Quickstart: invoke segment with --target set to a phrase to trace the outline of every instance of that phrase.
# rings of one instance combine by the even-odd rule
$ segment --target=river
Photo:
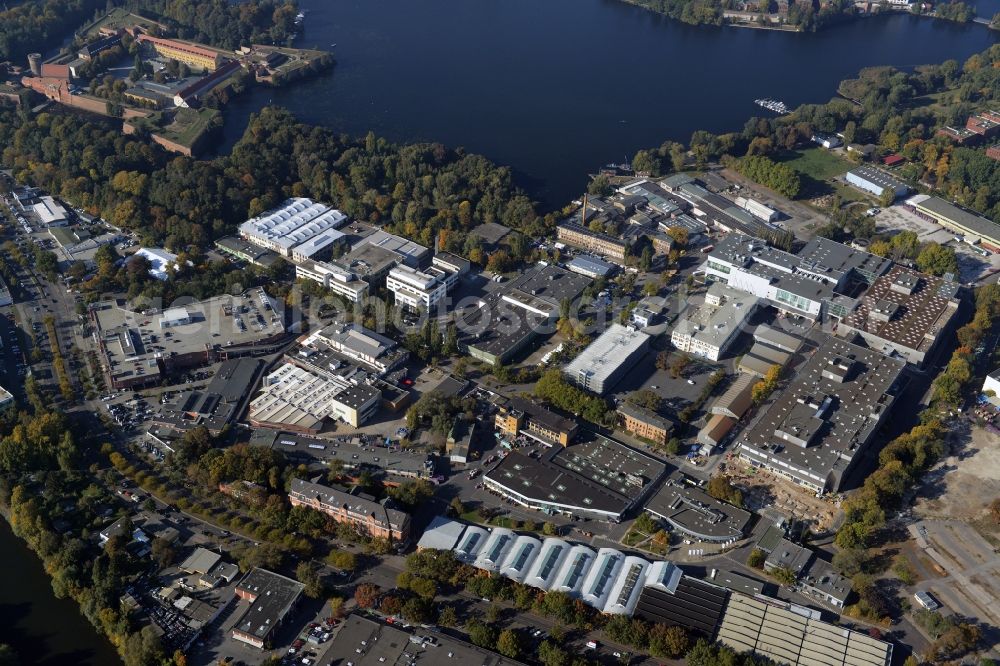
[[[80,613],[76,602],[70,599],[57,599],[53,594],[50,582],[41,562],[23,542],[15,536],[6,520],[0,518],[0,549],[6,574],[0,589],[0,643],[10,644],[17,652],[22,666],[111,666],[122,663],[114,648]]]
[[[749,116],[768,113],[753,104],[754,98],[773,97],[792,105],[825,102],[835,94],[836,84],[866,66],[888,64],[903,68],[955,58],[961,61],[993,44],[997,35],[981,25],[961,25],[903,14],[856,20],[813,34],[686,25],[613,0],[299,0],[307,15],[300,46],[332,49],[339,64],[331,73],[281,89],[256,88],[228,106],[223,152],[241,135],[249,115],[269,102],[290,108],[301,120],[351,134],[375,133],[397,141],[439,141],[483,154],[514,169],[533,195],[548,206],[560,206],[583,191],[587,174],[605,163],[625,161],[640,148],[659,146],[666,139],[686,141],[697,128],[717,132],[739,130]],[[980,12],[987,13],[999,0],[979,0]]]

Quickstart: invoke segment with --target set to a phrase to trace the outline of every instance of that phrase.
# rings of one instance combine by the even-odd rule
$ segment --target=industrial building
[[[607,277],[615,271],[615,266],[596,257],[584,255],[579,255],[566,264],[566,268],[575,273],[594,279]]]
[[[557,413],[539,402],[524,399],[517,396],[512,396],[502,400],[498,405],[498,411],[495,417],[495,428],[503,435],[512,439],[522,434],[548,446],[556,445],[566,447],[574,439],[579,429],[578,423],[574,420]]]
[[[815,492],[838,492],[846,476],[892,408],[895,398],[894,389],[906,362],[829,336],[799,370],[791,382],[772,404],[763,410],[751,428],[742,432],[737,440],[739,455],[752,465],[765,468]]]
[[[403,449],[369,446],[364,445],[359,437],[337,438],[323,438],[307,436],[266,428],[255,428],[250,441],[252,445],[272,448],[295,462],[330,464],[336,461],[346,473],[356,476],[363,471],[384,474],[393,481],[404,479],[430,479],[435,473],[435,464],[433,456]]]
[[[859,335],[870,348],[886,354],[897,354],[911,364],[922,365],[939,341],[950,331],[960,304],[959,292],[960,284],[947,276],[943,278],[922,274],[897,265],[892,271],[876,280],[851,313],[843,319],[837,331],[838,335],[850,340]]]
[[[729,543],[741,539],[749,526],[752,516],[750,512],[714,498],[692,480],[678,473],[667,480],[658,492],[651,497],[644,507],[646,511],[667,522],[673,529],[694,540],[718,543]]]
[[[310,370],[287,362],[265,377],[262,394],[253,400],[250,405],[248,419],[253,426],[290,430],[294,432],[316,434],[322,430],[327,420],[340,420],[356,428],[369,421],[377,411],[381,400],[381,393],[376,387],[365,383],[356,383],[341,375],[316,369]]]
[[[593,231],[587,227],[573,222],[566,222],[557,226],[557,238],[559,242],[605,257],[623,266],[629,251],[630,244],[628,240],[614,237],[604,233]]]
[[[610,390],[644,355],[651,339],[649,335],[637,330],[613,322],[605,331],[564,368],[563,372],[568,379],[579,386],[601,395]]]
[[[235,591],[236,596],[249,603],[232,627],[232,637],[236,640],[264,649],[271,646],[273,633],[279,627],[296,605],[305,587],[302,583],[258,567],[251,570],[238,584]]]
[[[459,328],[459,345],[466,353],[488,364],[505,363],[539,337],[553,334],[562,302],[575,302],[592,280],[552,265],[538,265],[523,272],[503,289],[491,295],[477,307],[467,311]]]
[[[522,662],[508,658],[487,649],[478,647],[445,634],[425,628],[415,628],[416,634],[411,634],[399,628],[353,613],[345,618],[334,630],[334,635],[325,647],[323,664],[359,666],[414,665],[431,664],[452,664],[464,666],[524,666]]]
[[[373,538],[382,538],[398,544],[407,542],[409,538],[410,524],[410,516],[406,513],[386,506],[386,502],[380,503],[372,499],[348,493],[344,491],[296,478],[291,481],[288,497],[292,506],[305,506],[321,512],[329,516],[339,523],[345,523],[363,531],[367,535]]]
[[[870,165],[863,165],[848,172],[845,176],[846,182],[877,197],[881,197],[886,190],[892,192],[894,200],[906,195],[910,190],[908,185],[887,172]]]
[[[917,195],[906,201],[907,206],[921,217],[937,223],[953,232],[961,234],[966,242],[973,245],[980,245],[994,252],[1000,252],[1000,225],[984,217],[965,210],[941,198],[924,195]]]
[[[661,445],[666,444],[674,427],[673,422],[652,410],[635,405],[626,400],[619,403],[617,407],[618,424],[621,429],[634,436]]]
[[[384,374],[397,368],[405,362],[409,356],[409,352],[401,347],[396,341],[356,323],[335,322],[307,336],[296,355],[301,358],[309,358],[309,350],[320,351],[326,348],[354,363],[380,374]]]
[[[0,387],[0,414],[15,406],[16,402],[12,393],[4,387]]]
[[[279,258],[275,252],[263,248],[235,236],[229,236],[218,239],[213,245],[220,251],[250,264],[266,268],[272,266]]]
[[[813,666],[819,664],[830,666],[888,666],[892,661],[892,644],[873,638],[866,633],[846,629],[820,620],[818,613],[784,602],[734,593],[729,599],[716,636],[718,641],[738,652],[748,652],[792,666]]]
[[[678,320],[671,334],[671,342],[678,350],[717,361],[724,355],[736,340],[757,307],[760,299],[754,295],[732,289],[721,283],[714,283],[709,286],[702,306],[696,306],[689,303]]]
[[[727,388],[725,392],[714,401],[709,410],[712,415],[718,415],[727,416],[737,420],[743,417],[753,404],[752,397],[752,388],[757,380],[753,375],[739,374]]]
[[[254,358],[238,358],[225,360],[218,368],[209,384],[202,390],[184,390],[174,399],[164,404],[151,420],[154,425],[180,432],[203,426],[213,435],[218,435],[226,426],[231,424],[239,417],[247,400],[252,393],[264,362]]]
[[[103,369],[109,378],[109,384],[117,389],[145,386],[158,383],[163,375],[176,369],[192,367],[244,356],[259,356],[275,352],[288,338],[281,316],[276,310],[276,303],[260,287],[238,295],[225,295],[161,312],[154,311],[138,312],[127,309],[119,301],[104,301],[92,305],[89,311],[100,347]]]
[[[553,447],[537,458],[515,451],[510,454],[484,476],[484,482],[487,488],[524,506],[542,511],[598,518],[617,522],[650,493],[667,468],[663,461],[600,435],[595,435],[592,439],[566,447]]]
[[[69,218],[66,209],[51,196],[40,196],[36,204],[32,205],[31,209],[43,227],[60,227],[69,225]]]
[[[285,201],[281,206],[240,224],[239,231],[241,237],[260,246],[274,251],[283,257],[292,258],[294,247],[308,242],[330,230],[336,230],[348,221],[346,215],[323,204],[316,203],[306,198],[294,198]]]

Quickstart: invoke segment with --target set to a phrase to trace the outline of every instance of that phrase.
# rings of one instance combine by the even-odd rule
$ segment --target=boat
[[[785,103],[781,101],[765,98],[755,100],[755,104],[780,115],[788,114],[791,110]]]

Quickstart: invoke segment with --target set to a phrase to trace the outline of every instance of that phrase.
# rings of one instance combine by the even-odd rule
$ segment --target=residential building
[[[500,433],[512,439],[522,434],[548,446],[556,445],[566,447],[572,442],[579,430],[579,423],[558,413],[539,402],[513,396],[500,400],[495,418],[495,426]]]
[[[558,241],[607,258],[619,264],[624,264],[631,244],[627,241],[601,232],[597,232],[574,222],[566,222],[557,226],[557,235]]]
[[[840,138],[835,135],[829,135],[818,133],[811,137],[812,142],[817,144],[824,148],[829,149],[835,148],[841,146],[843,142]]]
[[[618,424],[623,430],[632,435],[660,445],[666,444],[675,425],[668,419],[649,409],[635,405],[627,401],[623,401],[617,405]]]
[[[538,458],[531,457],[516,450],[508,455],[483,477],[486,487],[519,504],[542,511],[598,518],[618,522],[632,508],[643,501],[655,487],[666,470],[665,462],[630,447],[596,434],[593,439],[566,447],[553,447]]]
[[[814,597],[825,603],[838,609],[843,609],[853,590],[852,581],[836,572],[830,564],[815,557],[809,566],[798,579],[798,586],[801,591]]]
[[[330,230],[336,230],[348,221],[346,215],[323,204],[316,203],[306,198],[294,198],[285,201],[281,206],[240,224],[239,231],[241,237],[262,247],[270,249],[285,257],[291,258],[295,247],[312,239]]]
[[[288,497],[292,506],[305,506],[319,511],[333,518],[336,522],[350,525],[360,530],[369,537],[387,539],[395,543],[406,543],[409,539],[410,517],[407,513],[388,507],[383,503],[351,494],[341,490],[296,478],[291,481]]]
[[[849,340],[858,335],[871,348],[887,354],[897,354],[911,364],[922,365],[937,344],[951,329],[960,305],[959,291],[960,285],[948,276],[941,278],[919,273],[897,265],[892,271],[876,280],[855,308],[840,324],[837,334]]]
[[[1000,134],[1000,113],[988,110],[982,113],[973,115],[968,118],[966,122],[966,129],[981,137],[988,139]]]
[[[923,218],[935,222],[952,231],[963,235],[966,242],[972,245],[980,245],[994,252],[1000,252],[1000,225],[984,217],[965,210],[941,198],[924,195],[917,195],[906,202],[908,207]]]
[[[150,45],[160,56],[181,62],[196,70],[205,70],[209,72],[213,72],[226,61],[219,51],[196,44],[177,40],[155,37],[145,34],[140,34],[136,39],[137,43]]]
[[[583,350],[563,371],[568,379],[579,386],[601,395],[610,390],[644,355],[651,340],[650,336],[640,331],[613,322],[601,335]]]
[[[369,283],[360,279],[352,272],[344,269],[332,263],[313,261],[303,261],[295,265],[295,278],[309,280],[318,283],[335,294],[344,298],[350,303],[361,303],[369,292]]]
[[[412,309],[423,309],[428,310],[437,305],[447,295],[446,272],[438,268],[431,268],[425,271],[417,270],[405,265],[400,265],[390,270],[386,280],[386,288],[395,295],[395,304]]]
[[[104,36],[97,40],[86,44],[78,53],[78,57],[85,61],[89,61],[101,53],[114,47],[121,43],[122,35],[121,31],[115,31],[114,33]]]
[[[234,639],[262,649],[271,647],[273,635],[297,604],[305,587],[301,582],[255,566],[237,585],[235,592],[236,596],[249,603],[232,627],[231,634]]]
[[[737,439],[737,449],[741,457],[752,465],[765,468],[815,492],[838,492],[847,476],[890,411],[894,403],[896,383],[906,362],[829,336],[800,368],[790,383],[769,406],[762,410],[752,427],[743,431]]]
[[[848,172],[845,176],[846,182],[877,197],[881,197],[884,191],[891,191],[894,200],[904,196],[911,190],[908,185],[887,172],[870,165],[863,165]]]
[[[653,296],[647,296],[642,299],[631,313],[630,321],[633,325],[642,328],[649,327],[660,323],[667,308],[666,303],[667,298],[661,298]]]
[[[723,284],[717,282],[710,285],[703,305],[696,306],[689,303],[682,313],[671,335],[671,342],[678,350],[717,361],[726,353],[756,309],[759,302],[758,297],[730,288]]]
[[[978,143],[982,138],[982,136],[965,127],[957,127],[947,126],[938,129],[935,134],[946,138],[959,145],[972,145]]]
[[[987,157],[996,161],[1000,161],[1000,144],[995,144],[987,148],[986,153]]]

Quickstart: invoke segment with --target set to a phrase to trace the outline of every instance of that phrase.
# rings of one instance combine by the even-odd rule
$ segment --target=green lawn
[[[211,127],[211,123],[219,114],[217,110],[206,108],[196,110],[192,109],[178,109],[173,122],[165,129],[164,134],[169,138],[187,146],[193,145],[200,135]]]
[[[783,152],[776,157],[776,161],[786,164],[802,174],[818,181],[827,181],[852,169],[854,165],[850,162],[827,150],[818,146],[800,150]]]

